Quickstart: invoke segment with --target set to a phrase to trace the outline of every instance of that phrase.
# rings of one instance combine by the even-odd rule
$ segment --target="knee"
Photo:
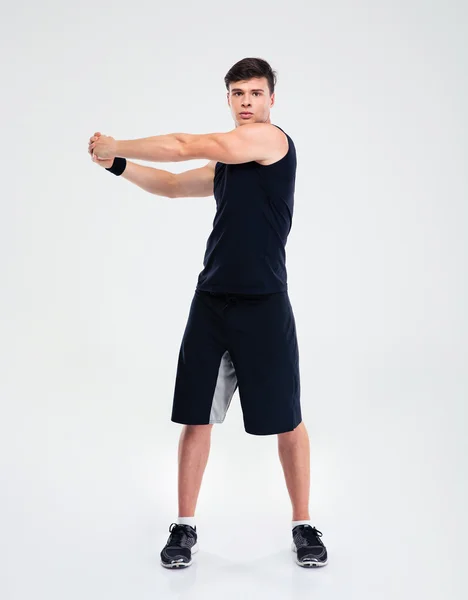
[[[203,424],[199,425],[184,425],[183,431],[188,435],[202,435],[211,433],[212,428],[214,424]]]
[[[281,442],[285,442],[290,441],[292,440],[306,431],[303,421],[301,421],[301,423],[294,429],[290,431],[285,432],[278,434],[278,441]]]

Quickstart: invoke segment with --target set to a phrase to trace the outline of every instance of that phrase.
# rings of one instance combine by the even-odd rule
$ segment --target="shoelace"
[[[323,545],[319,538],[323,536],[322,532],[311,526],[303,526],[301,529],[301,533],[304,538],[311,544],[316,544]]]
[[[191,536],[187,531],[186,527],[182,524],[172,523],[169,528],[171,534],[170,539],[170,545],[181,545],[184,538]]]

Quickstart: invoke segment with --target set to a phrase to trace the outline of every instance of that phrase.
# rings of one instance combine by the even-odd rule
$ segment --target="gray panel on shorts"
[[[226,351],[221,358],[215,390],[212,403],[209,423],[222,423],[224,420],[234,393],[237,387],[237,378],[234,366],[228,351]]]

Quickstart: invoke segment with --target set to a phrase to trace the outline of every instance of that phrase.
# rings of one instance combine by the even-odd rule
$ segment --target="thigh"
[[[254,300],[243,300],[233,305],[227,318],[227,332],[228,346],[237,376],[245,428],[248,433],[263,435],[291,431],[301,422],[299,354],[294,314],[287,292],[282,292],[259,297]]]
[[[203,424],[222,422],[237,385],[234,369],[226,345],[225,330],[220,309],[220,301],[196,292],[192,301],[179,352],[172,410],[172,421],[187,424]]]

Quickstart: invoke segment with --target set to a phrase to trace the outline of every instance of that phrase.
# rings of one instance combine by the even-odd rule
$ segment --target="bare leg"
[[[212,424],[207,425],[184,425],[180,436],[178,452],[178,502],[179,516],[189,517],[194,516],[199,493],[205,468],[208,460],[211,442],[211,436]]]
[[[286,483],[292,504],[292,520],[310,520],[309,507],[310,481],[310,449],[308,433],[302,421],[297,428],[290,432],[286,432],[278,435],[278,450],[285,477]]]

